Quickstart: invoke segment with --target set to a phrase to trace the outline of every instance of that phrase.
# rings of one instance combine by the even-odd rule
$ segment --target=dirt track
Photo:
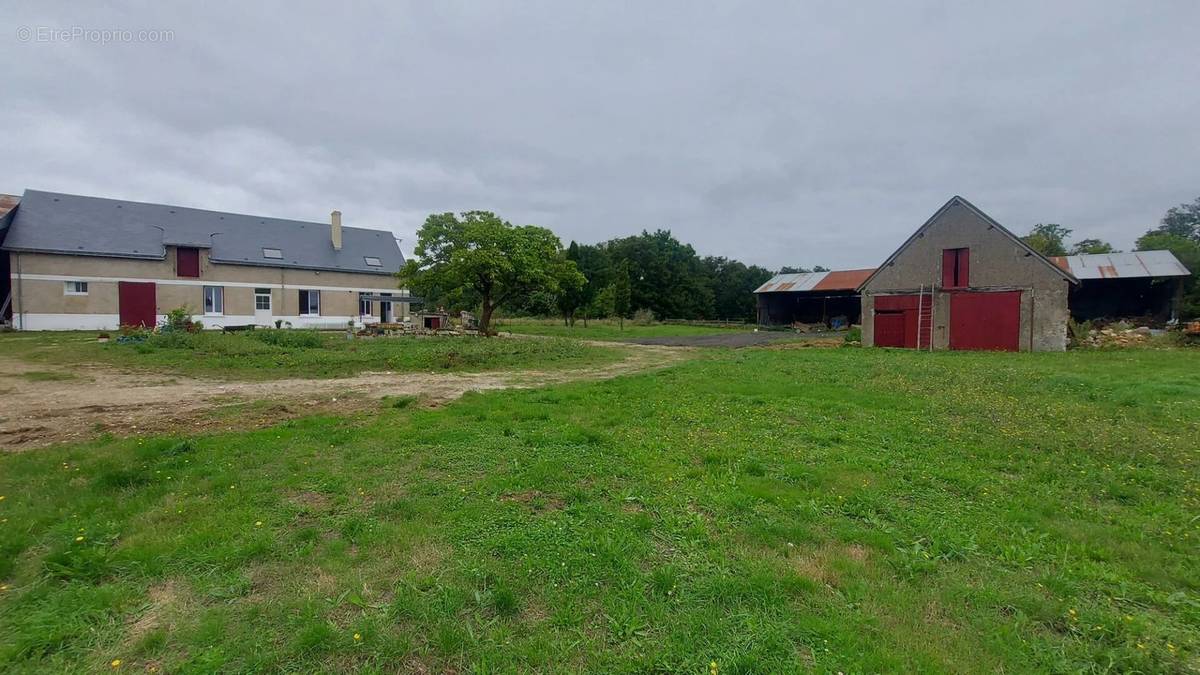
[[[603,379],[668,366],[682,359],[687,351],[669,347],[625,346],[629,353],[623,360],[603,366],[551,371],[497,371],[477,373],[378,372],[337,379],[290,379],[246,382],[205,380],[171,375],[124,372],[107,366],[87,364],[57,371],[70,374],[70,380],[26,381],[22,373],[51,370],[45,365],[34,366],[0,354],[0,389],[4,406],[0,410],[0,450],[13,451],[90,438],[106,433],[118,435],[249,428],[274,424],[284,419],[326,412],[350,412],[380,405],[377,400],[387,396],[417,396],[425,406],[436,406],[469,392],[508,388],[526,388],[587,379]]]

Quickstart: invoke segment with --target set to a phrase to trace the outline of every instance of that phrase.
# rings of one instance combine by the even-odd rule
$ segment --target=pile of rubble
[[[1152,329],[1147,327],[1125,328],[1118,325],[1090,330],[1080,346],[1091,347],[1116,347],[1137,346],[1146,344],[1153,334]]]

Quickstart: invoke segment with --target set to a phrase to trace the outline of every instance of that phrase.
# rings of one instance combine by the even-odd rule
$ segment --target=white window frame
[[[64,281],[64,295],[69,296],[87,296],[89,289],[88,281],[73,281]]]
[[[368,296],[371,294],[364,292],[359,292],[359,316],[361,317],[374,316],[374,302],[366,297],[363,296]],[[365,302],[365,306],[366,312],[363,311]]]
[[[320,291],[309,289],[299,289],[299,292],[307,293],[308,302],[306,306],[299,308],[299,316],[306,317],[320,316]],[[309,311],[316,304],[316,312]],[[315,296],[316,303],[312,302]]]
[[[209,286],[203,286],[203,303],[205,316],[223,316],[223,295],[224,287],[220,286]],[[210,302],[210,292],[212,292],[212,301]],[[210,303],[213,308],[209,310]]]
[[[273,295],[270,289],[256,288],[254,293],[255,307],[255,311],[269,311],[273,310]],[[266,307],[259,307],[259,301],[262,297],[266,299]]]
[[[282,249],[270,247],[263,247],[262,251],[264,259],[283,259]]]
[[[364,256],[364,261],[367,266],[376,267],[382,267],[383,263],[379,257],[371,256]]]

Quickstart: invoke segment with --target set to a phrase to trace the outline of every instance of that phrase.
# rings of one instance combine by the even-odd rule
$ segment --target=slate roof
[[[395,238],[390,231],[343,227],[343,248],[339,251],[333,250],[329,224],[230,213],[175,206],[28,190],[21,198],[2,246],[5,250],[152,259],[164,259],[167,245],[209,248],[211,262],[219,263],[379,274],[394,274],[405,262]],[[282,250],[282,259],[264,259],[263,247]],[[379,258],[381,266],[368,266],[365,258]]]

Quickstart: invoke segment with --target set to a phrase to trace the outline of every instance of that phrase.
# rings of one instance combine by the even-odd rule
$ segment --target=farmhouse
[[[207,328],[287,322],[296,327],[333,328],[353,323],[392,322],[407,316],[409,298],[395,286],[393,275],[405,261],[391,232],[342,226],[340,211],[332,211],[330,223],[307,222],[31,190],[19,197],[0,201],[0,297],[5,321],[15,328],[29,330],[114,329],[121,325],[154,326],[171,309],[187,305]]]

